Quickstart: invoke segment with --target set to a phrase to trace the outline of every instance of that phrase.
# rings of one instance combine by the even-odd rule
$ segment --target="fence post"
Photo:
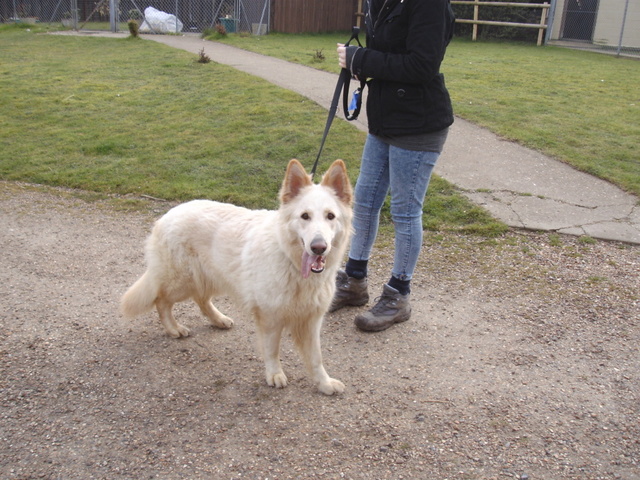
[[[177,34],[179,33],[178,28],[178,0],[176,0],[175,3],[175,20],[176,18],[175,25],[175,32],[173,32]]]
[[[477,37],[478,24],[477,23],[479,16],[479,0],[474,0],[475,4],[474,5],[474,21],[472,33],[472,41],[476,41]]]
[[[551,0],[550,6],[548,11],[547,20],[547,26],[545,34],[544,44],[547,45],[551,37],[555,16],[555,12],[557,0]]]
[[[79,17],[79,13],[78,4],[77,0],[72,0],[71,5],[72,9],[73,27],[74,30],[78,30],[78,24],[80,19]]]
[[[623,16],[620,34],[618,46],[617,51],[617,56],[619,56],[620,55],[623,39],[624,30],[626,22],[629,0],[626,0]]]
[[[118,0],[109,0],[110,6],[109,4],[110,10],[110,28],[111,32],[116,33],[118,30],[118,5]]]
[[[545,2],[542,7],[542,11],[540,23],[541,27],[539,30],[538,35],[537,46],[541,46],[542,44],[543,35],[545,31],[544,27],[546,23],[547,16],[549,5],[549,3]]]

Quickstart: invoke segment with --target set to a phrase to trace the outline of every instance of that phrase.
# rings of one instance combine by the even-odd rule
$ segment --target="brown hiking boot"
[[[333,312],[346,306],[359,306],[364,305],[369,301],[369,296],[367,286],[367,278],[359,279],[348,276],[344,270],[338,270],[336,280],[336,291],[333,300],[328,312]]]
[[[377,303],[368,311],[355,317],[355,325],[361,330],[374,332],[384,330],[396,323],[403,322],[409,320],[411,313],[411,308],[409,302],[409,294],[405,295],[401,295],[398,291],[388,285],[384,285],[383,290],[383,294],[377,299]]]

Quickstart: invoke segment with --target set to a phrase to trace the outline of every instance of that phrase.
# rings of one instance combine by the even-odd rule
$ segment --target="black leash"
[[[361,109],[362,99],[362,92],[365,82],[361,80],[361,86],[355,91],[352,104],[353,108],[353,112],[349,114],[349,108],[348,101],[351,72],[347,68],[342,68],[336,85],[323,135],[318,153],[310,174],[312,179],[315,174],[316,170],[327,136],[336,113],[341,92],[343,92],[343,108],[346,120],[351,121],[357,119]],[[358,37],[359,31],[359,27],[354,26],[352,29],[352,35],[344,45],[349,47],[350,41],[355,40],[361,48],[362,46]]]

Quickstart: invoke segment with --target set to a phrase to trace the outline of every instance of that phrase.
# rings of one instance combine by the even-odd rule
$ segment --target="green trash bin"
[[[236,31],[237,24],[238,20],[237,19],[227,18],[219,18],[220,23],[224,26],[226,32],[229,33],[235,33]]]

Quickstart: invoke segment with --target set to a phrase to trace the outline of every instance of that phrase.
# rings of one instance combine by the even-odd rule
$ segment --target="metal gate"
[[[562,38],[564,39],[592,41],[593,35],[598,7],[598,0],[569,0],[565,5],[565,11],[562,32]]]

